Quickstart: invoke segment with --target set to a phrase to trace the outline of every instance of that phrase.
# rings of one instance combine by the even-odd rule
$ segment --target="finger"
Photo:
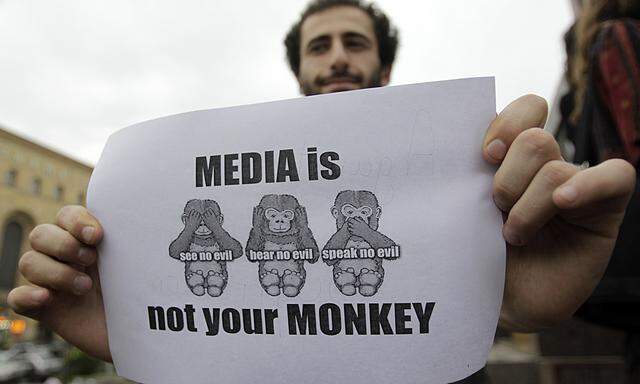
[[[99,223],[89,212],[86,208],[79,206],[65,206],[59,210],[56,221],[59,226],[69,232],[77,239],[89,245],[96,245],[101,241],[103,234],[103,229]]]
[[[37,251],[55,258],[63,262],[74,263],[86,266],[93,264],[97,258],[97,253],[94,248],[85,245],[79,241],[68,232],[58,226],[51,224],[43,224],[35,227],[29,235],[29,240],[32,248]]]
[[[556,160],[546,163],[536,175],[524,193],[510,211],[503,227],[503,236],[508,243],[517,246],[525,245],[557,212],[558,208],[553,201],[552,196],[557,187],[563,184],[579,171],[579,167],[563,161]]]
[[[16,288],[10,291],[7,298],[7,303],[16,313],[27,316],[34,317],[35,314],[48,303],[51,297],[51,293],[46,289],[41,287],[28,286],[24,285]]]
[[[623,213],[630,198],[635,189],[636,177],[636,170],[629,162],[619,159],[611,159],[591,168],[582,171],[576,174],[553,193],[553,199],[560,209],[577,209],[608,200],[612,202],[612,213]]]
[[[93,283],[90,277],[86,274],[75,269],[69,265],[62,263],[36,251],[29,251],[22,256],[19,262],[19,269],[22,274],[27,280],[36,285],[55,290],[81,295],[89,291]]]
[[[508,211],[518,200],[540,169],[549,161],[562,159],[559,146],[551,134],[539,128],[532,128],[523,132],[515,139],[499,169],[494,176],[493,191],[494,200],[499,208],[504,211]]]
[[[547,117],[548,109],[546,100],[541,97],[534,95],[527,95],[517,99],[506,107],[493,121],[487,131],[483,143],[483,156],[485,160],[493,164],[498,164],[503,160],[510,146],[519,134],[530,128],[538,127],[543,128]]]

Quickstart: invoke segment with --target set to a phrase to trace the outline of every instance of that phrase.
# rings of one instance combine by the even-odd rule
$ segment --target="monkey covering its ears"
[[[267,293],[272,296],[278,296],[281,292],[288,297],[297,296],[305,283],[306,273],[304,266],[304,260],[314,263],[318,260],[319,256],[318,246],[308,225],[306,210],[294,196],[272,194],[263,197],[253,211],[253,224],[246,247],[247,257],[250,261],[259,263],[258,272],[260,284]]]

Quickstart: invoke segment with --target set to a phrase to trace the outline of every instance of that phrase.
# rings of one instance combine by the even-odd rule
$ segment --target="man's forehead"
[[[375,34],[371,17],[365,12],[357,7],[349,6],[335,6],[313,14],[306,18],[301,27],[301,42],[303,47],[310,41],[318,36],[327,35],[340,35],[346,33],[357,33],[367,37],[375,42]]]

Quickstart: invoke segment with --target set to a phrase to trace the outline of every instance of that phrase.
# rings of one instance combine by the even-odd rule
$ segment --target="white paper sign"
[[[484,366],[496,326],[504,283],[505,251],[500,231],[501,217],[490,196],[493,170],[480,156],[483,135],[495,115],[494,78],[478,78],[366,90],[230,108],[185,113],[137,124],[111,135],[90,182],[88,206],[106,229],[100,252],[100,276],[107,315],[110,348],[118,374],[144,383],[447,383],[463,379]]]

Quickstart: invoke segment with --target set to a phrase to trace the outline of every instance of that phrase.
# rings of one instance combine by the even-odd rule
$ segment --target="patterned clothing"
[[[600,160],[611,158],[624,158],[637,167],[640,154],[640,21],[631,19],[609,22],[604,27],[594,48],[594,58],[596,62],[595,78],[598,96],[605,107],[610,121],[609,128],[612,124],[615,129],[606,129],[601,125],[596,126],[594,132],[595,142]]]

